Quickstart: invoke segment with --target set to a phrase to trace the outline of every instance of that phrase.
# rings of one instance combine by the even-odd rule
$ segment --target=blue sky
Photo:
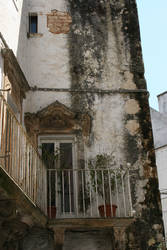
[[[167,90],[167,30],[167,0],[136,0],[138,7],[138,11],[140,26],[141,37],[142,43],[143,55],[145,67],[145,76],[147,83],[148,90],[150,93],[150,99],[149,97],[150,106],[156,109],[158,109],[157,95]]]

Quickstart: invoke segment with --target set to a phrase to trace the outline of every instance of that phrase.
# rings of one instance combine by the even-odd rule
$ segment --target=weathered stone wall
[[[155,163],[148,101],[141,50],[139,29],[137,15],[136,5],[134,0],[127,1],[123,0],[117,1],[98,0],[94,1],[88,0],[78,1],[74,0],[58,1],[54,2],[50,0],[46,6],[41,0],[36,5],[30,0],[29,11],[40,13],[40,31],[44,35],[39,38],[33,38],[29,40],[29,57],[31,72],[30,84],[38,86],[29,95],[24,109],[29,112],[36,112],[57,100],[72,110],[76,115],[76,119],[83,114],[88,114],[91,118],[91,128],[89,136],[85,136],[81,133],[77,132],[78,150],[78,167],[84,162],[85,154],[88,159],[102,153],[112,154],[118,166],[126,167],[128,163],[131,167],[132,204],[136,221],[127,230],[127,249],[154,249],[157,241],[162,240],[162,225],[156,168]],[[50,32],[47,27],[47,16],[54,10],[56,16],[53,20],[57,20],[57,13],[63,12],[72,19],[68,32]],[[143,240],[141,240],[141,227],[143,232]]]
[[[78,250],[78,248],[81,250],[110,250],[114,250],[114,239],[112,230],[104,231],[106,230],[98,231],[100,230],[95,230],[89,231],[91,230],[86,231],[78,230],[79,231],[66,232],[65,237],[63,250]],[[81,243],[82,241],[82,245]]]

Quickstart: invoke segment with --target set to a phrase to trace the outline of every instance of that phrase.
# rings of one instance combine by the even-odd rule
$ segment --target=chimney
[[[164,113],[167,114],[167,90],[166,92],[162,92],[164,93],[158,95],[157,97],[158,99],[159,109],[160,113]]]

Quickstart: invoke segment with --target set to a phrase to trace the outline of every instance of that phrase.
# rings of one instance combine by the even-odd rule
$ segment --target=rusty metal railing
[[[41,159],[36,148],[34,147],[21,124],[19,123],[10,107],[7,103],[2,95],[0,95],[0,165],[6,172],[14,181],[30,200],[36,205],[46,214],[47,212],[47,172],[46,168]]]

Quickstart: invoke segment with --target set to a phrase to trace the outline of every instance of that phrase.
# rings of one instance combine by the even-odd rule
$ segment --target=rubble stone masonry
[[[71,23],[72,23],[72,19],[70,15],[68,13],[56,10],[52,10],[51,12],[52,13],[47,15],[47,27],[48,27],[50,32],[55,34],[59,34],[63,33],[65,34],[69,32]]]

